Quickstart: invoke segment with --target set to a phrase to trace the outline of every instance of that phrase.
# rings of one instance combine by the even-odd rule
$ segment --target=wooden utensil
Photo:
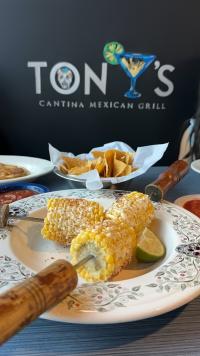
[[[47,267],[34,276],[15,286],[5,293],[0,296],[0,344],[2,344],[22,328],[43,313],[61,301],[71,292],[76,288],[78,280],[76,269],[94,257],[95,256],[89,255],[74,266],[65,260],[58,260]]]
[[[179,182],[187,173],[189,169],[189,165],[186,161],[182,160],[177,160],[167,168],[167,170],[160,174],[158,178],[153,182],[149,184],[145,187],[145,193],[149,195],[152,200],[157,202],[162,200],[165,193]]]

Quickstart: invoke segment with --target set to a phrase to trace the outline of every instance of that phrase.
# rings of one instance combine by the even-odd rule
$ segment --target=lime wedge
[[[119,64],[118,61],[116,54],[122,54],[124,51],[124,47],[118,42],[112,41],[114,42],[110,42],[105,45],[103,51],[103,55],[106,61],[110,64],[114,65],[118,65]]]
[[[158,260],[164,256],[165,254],[165,247],[158,237],[149,229],[145,228],[140,236],[139,236],[136,249],[136,256],[139,261],[146,262],[154,262]]]

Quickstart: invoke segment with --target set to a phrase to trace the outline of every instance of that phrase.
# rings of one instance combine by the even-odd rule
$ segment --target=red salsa
[[[183,207],[199,217],[200,219],[200,199],[193,199],[195,200],[190,200],[186,202],[183,206]]]
[[[9,204],[17,200],[19,200],[33,195],[38,194],[38,193],[32,190],[26,189],[22,189],[20,190],[15,190],[4,192],[0,192],[0,204]]]

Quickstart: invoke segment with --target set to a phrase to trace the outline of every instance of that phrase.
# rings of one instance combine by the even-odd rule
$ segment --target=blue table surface
[[[7,356],[16,355],[20,356],[33,355],[46,355],[50,356],[57,355],[171,355],[200,355],[200,298],[197,298],[188,304],[174,311],[149,319],[121,324],[107,325],[83,325],[62,323],[40,319],[33,322],[4,344],[0,349],[0,355]],[[191,194],[200,194],[200,175],[190,170],[188,174],[170,191],[166,194],[165,199],[173,202],[176,199],[181,196]],[[122,183],[116,186],[116,189],[144,191],[144,186],[154,180],[166,167],[152,167],[147,173],[128,182]],[[51,191],[67,189],[84,188],[81,184],[65,180],[52,173],[39,178],[34,182],[48,186]]]

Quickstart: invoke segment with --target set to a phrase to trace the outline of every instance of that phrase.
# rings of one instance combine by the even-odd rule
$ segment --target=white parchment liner
[[[113,184],[121,183],[136,177],[143,174],[152,166],[161,159],[165,152],[168,146],[168,143],[138,147],[135,151],[129,146],[125,143],[118,141],[109,143],[102,145],[104,146],[92,148],[89,153],[83,153],[76,156],[72,153],[68,152],[61,152],[50,144],[49,145],[49,149],[50,159],[54,166],[58,167],[62,160],[61,159],[62,156],[74,157],[87,160],[94,159],[94,158],[91,152],[95,150],[104,151],[111,149],[116,149],[127,152],[133,152],[134,154],[133,167],[136,167],[137,169],[128,175],[120,177],[101,178],[97,170],[95,169],[83,174],[74,176],[70,175],[70,177],[74,177],[86,180],[86,188],[91,190],[95,190],[100,189],[104,186],[102,182],[110,182]]]

